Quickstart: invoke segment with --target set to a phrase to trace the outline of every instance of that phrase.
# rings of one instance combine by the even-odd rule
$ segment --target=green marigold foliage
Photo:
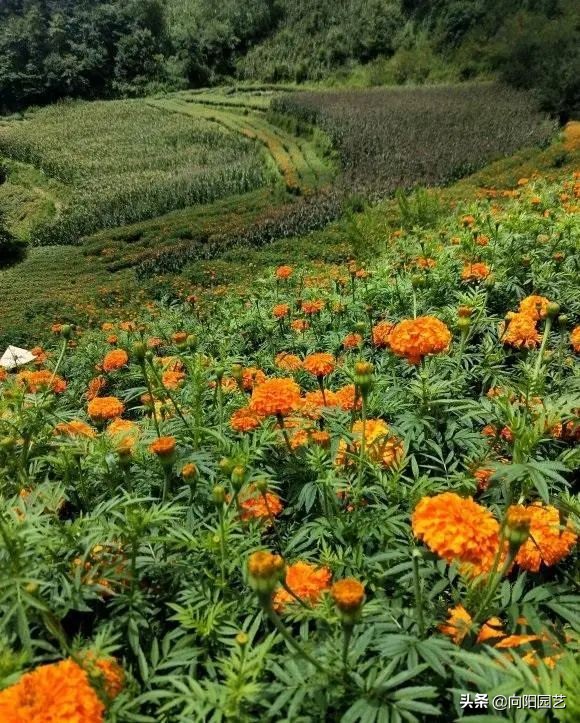
[[[514,188],[485,190],[479,200],[435,212],[422,195],[399,201],[406,227],[385,237],[379,208],[369,212],[369,229],[382,229],[383,251],[371,264],[274,269],[236,294],[211,293],[143,310],[136,319],[102,319],[103,327],[56,326],[54,342],[26,369],[1,375],[0,389],[0,688],[12,685],[23,671],[89,647],[115,656],[127,673],[122,693],[108,703],[110,720],[166,723],[209,720],[417,721],[461,716],[460,693],[566,695],[569,708],[556,714],[564,722],[577,719],[576,669],[580,600],[576,588],[574,537],[580,510],[574,486],[578,465],[579,347],[580,300],[577,292],[578,180],[570,172],[558,180],[524,179]],[[421,499],[446,491],[474,499],[503,527],[509,505],[551,505],[560,523],[527,539],[525,519],[505,532],[522,556],[477,581],[455,561],[436,556],[443,542],[415,539],[410,517]],[[440,323],[424,322],[450,345],[409,364],[419,344],[400,337],[390,345],[389,325],[416,317],[435,317]],[[471,533],[455,520],[441,532],[467,542]],[[523,304],[524,325],[506,330],[505,317]],[[347,578],[364,583],[364,600],[354,581],[328,592],[332,582]],[[442,627],[451,611],[464,622]],[[286,565],[289,592],[279,586]],[[437,347],[428,335],[419,348]],[[485,622],[490,621],[492,636],[482,637]],[[530,568],[538,544],[538,571]],[[289,379],[260,388],[266,379]],[[250,556],[268,548],[275,556]]]

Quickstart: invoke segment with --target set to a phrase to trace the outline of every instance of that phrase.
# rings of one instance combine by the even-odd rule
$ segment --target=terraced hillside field
[[[109,102],[62,104],[25,114],[22,120],[5,122],[0,127],[0,154],[42,174],[46,180],[31,190],[39,196],[47,192],[50,178],[53,201],[52,212],[39,219],[29,230],[30,239],[34,244],[77,243],[80,237],[102,228],[118,226],[163,214],[174,209],[212,201],[230,194],[241,193],[268,184],[273,178],[260,145],[199,115],[186,118],[180,114],[162,115],[144,101]],[[7,184],[0,191],[0,201],[18,226],[18,209],[9,186],[20,185],[9,171]]]

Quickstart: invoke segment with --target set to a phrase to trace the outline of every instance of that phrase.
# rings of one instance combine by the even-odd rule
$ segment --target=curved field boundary
[[[299,139],[272,125],[258,112],[242,107],[219,108],[202,103],[192,102],[192,99],[165,98],[148,100],[149,105],[165,111],[179,113],[193,117],[202,117],[220,124],[229,129],[263,144],[273,160],[288,191],[297,194],[308,194],[329,183],[333,176],[332,169],[319,157],[313,144],[304,139]]]

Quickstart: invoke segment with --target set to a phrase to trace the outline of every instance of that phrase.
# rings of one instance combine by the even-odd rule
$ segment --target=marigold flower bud
[[[67,324],[62,326],[60,332],[63,338],[67,340],[69,340],[72,336],[73,330],[72,326]]]
[[[354,373],[354,380],[355,384],[360,390],[363,397],[366,397],[372,385],[374,368],[372,363],[362,361],[355,364]]]
[[[239,632],[236,636],[235,640],[236,642],[240,647],[244,647],[248,644],[249,640],[249,636],[244,632]]]
[[[277,586],[284,576],[285,564],[283,558],[268,551],[259,551],[251,554],[248,561],[249,585],[261,596],[269,596]]]
[[[190,334],[189,336],[188,334],[186,341],[186,345],[190,350],[194,350],[196,348],[197,344],[197,338],[194,334]]]
[[[365,596],[364,585],[357,580],[352,578],[345,578],[334,583],[330,592],[331,596],[335,603],[344,623],[352,625],[359,618]]]
[[[243,367],[241,364],[237,363],[232,365],[232,371],[231,369],[232,377],[236,380],[241,380],[243,376]]]
[[[367,325],[366,323],[361,321],[362,322],[357,322],[354,326],[354,331],[358,333],[363,334],[365,333],[367,329]]]
[[[134,358],[140,363],[144,363],[147,351],[146,345],[142,342],[137,342],[133,346],[132,351]]]
[[[212,499],[216,505],[223,505],[226,500],[226,493],[225,488],[221,485],[215,485],[212,491]]]
[[[463,333],[467,332],[471,325],[471,321],[470,318],[466,317],[460,317],[458,320],[457,325],[458,329]]]
[[[193,463],[188,463],[183,466],[182,472],[182,477],[186,480],[191,480],[196,478],[198,474],[197,466]]]
[[[569,318],[568,316],[564,314],[560,314],[557,319],[558,323],[561,328],[565,328],[567,325]]]
[[[236,465],[233,469],[231,475],[231,479],[234,489],[239,490],[243,486],[245,479],[246,474],[246,470],[244,466],[240,465]]]
[[[218,465],[220,469],[224,474],[229,475],[231,474],[235,466],[235,461],[229,457],[225,457],[220,460]]]
[[[517,553],[520,547],[526,542],[530,535],[531,513],[529,510],[520,505],[513,505],[508,509],[506,521],[505,534],[511,550],[513,554]]]
[[[554,318],[559,314],[560,310],[560,305],[556,302],[550,302],[547,307],[547,316],[553,319]]]

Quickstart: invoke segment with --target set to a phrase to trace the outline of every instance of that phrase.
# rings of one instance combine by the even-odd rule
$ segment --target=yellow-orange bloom
[[[558,510],[552,506],[545,506],[537,502],[526,509],[530,519],[530,533],[529,537],[519,550],[515,562],[524,569],[533,572],[538,572],[541,565],[552,566],[558,563],[568,555],[576,544],[578,537],[570,521],[563,527],[561,523]]]
[[[263,384],[266,380],[266,376],[263,371],[254,367],[248,367],[243,370],[241,382],[245,391],[251,391],[256,385]]]
[[[127,364],[129,360],[127,352],[122,349],[115,349],[105,355],[102,365],[103,370],[106,372],[111,372],[119,370]]]
[[[49,388],[55,393],[61,393],[65,391],[67,387],[67,383],[59,376],[48,370],[40,370],[38,371],[22,371],[17,376],[17,381],[25,386],[27,391],[31,393],[35,393],[46,390]]]
[[[256,386],[253,390],[250,405],[250,410],[261,416],[287,416],[300,406],[300,388],[293,379],[285,378],[281,379],[270,379]]]
[[[297,319],[291,322],[290,326],[293,331],[300,332],[304,332],[308,329],[310,325],[308,321],[304,319]]]
[[[570,336],[570,342],[573,348],[576,353],[580,353],[580,324],[571,331]]]
[[[162,373],[162,380],[163,386],[170,390],[174,390],[178,389],[181,385],[185,378],[185,373],[181,371],[173,370],[167,370]]]
[[[291,276],[293,272],[293,267],[286,265],[282,265],[277,268],[275,274],[277,279],[287,279]]]
[[[314,605],[319,601],[322,595],[330,587],[331,571],[324,567],[319,567],[303,561],[299,561],[286,568],[285,582],[295,595],[308,604]],[[276,610],[281,611],[286,604],[294,602],[295,598],[285,589],[281,587],[275,592],[273,603]]]
[[[319,378],[329,375],[335,369],[335,360],[331,353],[314,353],[309,355],[304,359],[303,368],[310,373]]]
[[[423,497],[417,505],[412,516],[412,526],[413,534],[447,562],[459,562],[467,574],[476,575],[489,572],[492,568],[495,557],[499,547],[499,524],[490,511],[473,501],[471,497],[463,498],[453,492],[447,492],[431,497]]]
[[[528,316],[536,321],[547,317],[548,307],[551,302],[545,297],[537,295],[531,295],[521,300],[519,307],[519,312]]]
[[[527,314],[519,313],[513,315],[510,320],[506,331],[503,337],[503,342],[519,349],[522,348],[531,349],[537,347],[541,340],[541,338],[536,326],[536,321]]]
[[[357,611],[361,606],[364,600],[365,594],[364,585],[357,580],[352,578],[345,578],[334,583],[331,589],[331,595],[336,605],[341,612],[349,614]]]
[[[88,401],[90,401],[98,396],[99,396],[100,392],[105,388],[107,383],[105,378],[103,376],[99,376],[92,379],[89,383],[87,390],[86,396]]]
[[[362,405],[362,398],[360,395],[357,397],[355,384],[348,384],[336,391],[335,394],[336,405],[345,411],[351,411],[355,409],[360,409]]]
[[[0,720],[6,723],[48,723],[53,721],[60,723],[104,723],[105,707],[90,684],[87,672],[71,659],[56,663],[40,666],[31,672],[23,675],[17,683],[0,692]]]
[[[302,302],[301,307],[302,311],[306,314],[313,315],[321,312],[325,307],[325,302],[322,300],[307,300]]]
[[[447,350],[453,337],[447,326],[437,318],[430,316],[425,316],[414,319],[404,320],[395,326],[388,338],[388,342],[391,349],[396,355],[404,357],[412,364],[418,364],[424,356],[443,352]]]
[[[353,442],[348,444],[346,440],[341,440],[338,447],[336,461],[337,465],[348,465],[353,463],[353,458],[360,454],[363,429],[363,425],[365,432],[365,451],[369,458],[385,467],[393,465],[402,455],[403,450],[401,441],[397,438],[389,435],[389,427],[382,419],[368,419],[365,424],[360,420],[354,423],[352,430]]]
[[[448,618],[445,623],[441,623],[438,627],[439,631],[451,638],[455,644],[460,645],[472,628],[472,617],[460,603],[454,607],[448,610]]]
[[[278,304],[273,307],[272,313],[275,318],[280,319],[285,317],[290,313],[290,308],[288,304]]]
[[[54,434],[59,436],[78,437],[92,438],[96,436],[96,431],[88,424],[80,420],[73,420],[69,422],[63,422],[56,425],[54,429]]]
[[[153,453],[160,457],[168,457],[174,453],[176,446],[176,439],[172,436],[161,436],[149,445],[149,450]]]
[[[396,325],[387,321],[383,321],[372,327],[372,339],[375,346],[379,348],[386,348],[389,344],[389,338],[390,334]]]
[[[342,344],[344,349],[356,349],[360,347],[364,338],[360,334],[356,333],[349,333],[343,340]]]
[[[134,422],[117,418],[112,421],[108,426],[106,430],[107,436],[113,439],[118,452],[122,454],[128,454],[132,451],[138,440],[140,432],[138,425]]]
[[[283,570],[285,565],[282,557],[267,551],[258,551],[251,554],[248,561],[248,571],[250,576],[258,580],[267,580],[278,577]]]
[[[268,522],[281,513],[283,509],[283,506],[280,498],[277,494],[270,492],[260,493],[257,489],[255,485],[249,485],[239,494],[239,501],[241,512],[240,516],[242,521],[247,521],[252,519],[256,519]]]
[[[467,281],[478,281],[485,280],[490,274],[490,269],[488,265],[482,262],[478,262],[465,265],[461,273],[462,280]]]
[[[125,408],[123,403],[117,398],[113,396],[108,397],[97,397],[91,400],[88,405],[88,414],[95,422],[102,422],[114,419],[121,416],[123,413]]]
[[[296,355],[289,353],[285,352],[281,352],[276,355],[275,359],[275,363],[277,367],[285,371],[292,372],[300,370],[302,367],[302,360]]]
[[[230,418],[230,425],[232,429],[237,432],[248,432],[253,431],[259,427],[261,423],[261,417],[250,409],[248,405],[235,411]]]

